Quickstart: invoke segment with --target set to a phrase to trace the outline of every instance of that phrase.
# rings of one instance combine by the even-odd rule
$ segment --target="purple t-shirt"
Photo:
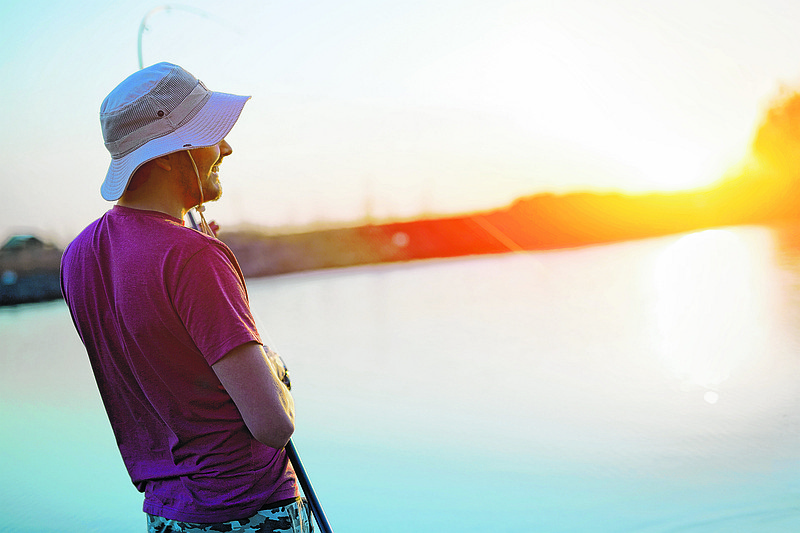
[[[237,408],[210,367],[234,348],[249,342],[261,342],[250,309],[243,276],[233,254],[224,243],[184,226],[182,221],[162,213],[115,206],[87,228],[67,247],[62,259],[62,289],[76,327],[88,353],[99,389],[125,464],[135,486],[145,494],[144,511],[170,519],[203,523],[227,521],[252,515],[264,505],[298,496],[296,478],[284,452],[261,444],[250,434]]]

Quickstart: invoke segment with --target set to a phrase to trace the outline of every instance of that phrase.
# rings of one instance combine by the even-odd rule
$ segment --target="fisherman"
[[[132,74],[114,89],[102,103],[99,122],[112,161],[101,188],[102,197],[117,204],[89,226],[67,247],[62,259],[60,284],[75,326],[85,346],[116,441],[133,484],[143,494],[149,532],[241,531],[290,532],[310,531],[311,523],[284,448],[294,430],[294,404],[288,389],[288,377],[279,357],[262,343],[251,312],[243,275],[231,250],[214,236],[202,213],[202,203],[220,198],[219,165],[233,152],[226,139],[249,97],[209,91],[202,82],[176,64],[160,63]],[[184,226],[184,215],[195,206],[201,211],[201,232]]]

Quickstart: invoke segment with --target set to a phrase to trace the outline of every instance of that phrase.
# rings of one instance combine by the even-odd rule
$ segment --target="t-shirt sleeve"
[[[177,276],[174,295],[174,305],[195,345],[209,364],[213,365],[234,348],[251,341],[261,342],[250,307],[243,275],[233,254],[222,245],[209,244],[187,259]]]

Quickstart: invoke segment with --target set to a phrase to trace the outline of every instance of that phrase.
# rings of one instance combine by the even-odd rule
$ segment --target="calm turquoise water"
[[[292,371],[299,427],[294,440],[336,532],[464,531],[623,532],[779,532],[800,529],[800,253],[781,246],[767,228],[746,227],[581,249],[351,269],[251,280],[248,288],[259,320]],[[62,302],[0,309],[0,467],[2,531],[144,531],[141,496],[133,489],[121,464],[84,354]]]

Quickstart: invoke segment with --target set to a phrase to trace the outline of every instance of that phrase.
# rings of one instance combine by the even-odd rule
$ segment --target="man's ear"
[[[172,170],[172,163],[170,159],[171,154],[166,154],[168,155],[161,156],[153,160],[152,159],[153,163],[163,170],[168,172]]]

